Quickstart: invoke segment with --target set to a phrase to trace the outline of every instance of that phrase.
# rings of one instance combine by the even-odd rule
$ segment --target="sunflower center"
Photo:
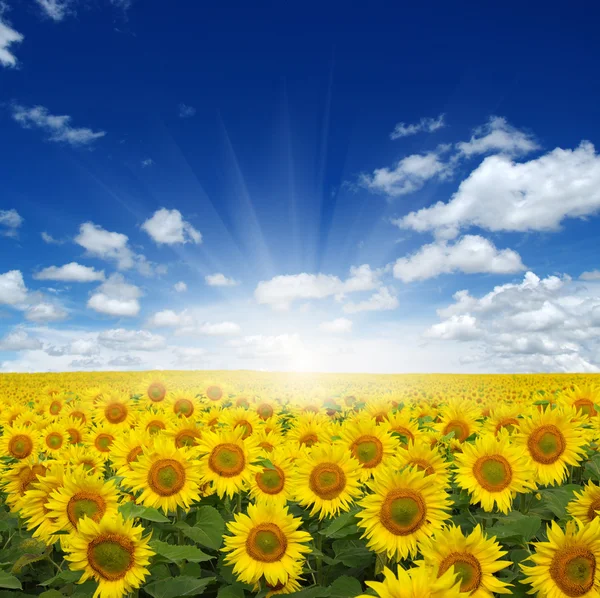
[[[200,437],[200,435],[188,430],[185,430],[178,433],[175,439],[175,443],[178,448],[189,446],[196,446],[197,444],[196,440]]]
[[[240,420],[235,424],[234,429],[239,427],[243,428],[244,432],[242,436],[242,440],[247,438],[252,434],[253,430],[253,428],[251,424],[246,420]]]
[[[265,403],[258,405],[257,412],[259,416],[262,420],[266,420],[273,416],[274,411],[272,406],[266,403]]]
[[[440,565],[438,576],[442,575],[452,566],[454,566],[454,571],[459,578],[461,583],[460,592],[471,592],[479,588],[481,584],[482,574],[481,566],[478,559],[470,553],[462,552],[464,553],[452,553],[443,559]]]
[[[597,498],[590,504],[587,515],[588,515],[588,519],[591,521],[597,517],[597,515],[596,511],[600,511],[600,498]]]
[[[285,535],[279,527],[273,523],[262,523],[251,529],[246,542],[246,549],[249,556],[258,561],[269,563],[279,561],[285,554],[287,547],[287,540]]]
[[[212,471],[223,477],[229,478],[237,476],[244,470],[245,464],[245,457],[242,448],[232,443],[224,443],[215,447],[209,457],[209,466]]]
[[[181,463],[173,459],[162,459],[157,461],[150,467],[147,478],[148,484],[157,495],[164,496],[171,496],[181,491],[186,481],[186,473],[184,468]]]
[[[123,422],[127,418],[128,412],[127,408],[124,404],[120,403],[112,403],[106,407],[104,412],[107,420],[112,424],[118,424]]]
[[[48,447],[53,450],[60,449],[63,443],[63,437],[59,432],[54,432],[49,434],[46,438],[46,443]]]
[[[67,515],[72,526],[76,528],[80,518],[87,516],[96,522],[100,521],[106,510],[106,503],[101,495],[89,492],[81,491],[72,496],[67,505]]]
[[[586,398],[581,398],[576,400],[573,404],[577,409],[586,415],[593,416],[598,415],[594,407],[594,403],[590,399]]]
[[[134,564],[134,547],[132,542],[128,538],[115,534],[104,534],[93,540],[88,546],[87,554],[90,567],[103,579],[109,581],[116,581],[124,577]]]
[[[126,458],[126,462],[129,463],[133,462],[138,460],[138,457],[143,451],[142,447],[138,446],[129,451]]]
[[[381,507],[380,514],[380,520],[383,526],[394,535],[404,536],[409,535],[418,530],[425,522],[427,510],[425,503],[421,494],[412,490],[406,489],[400,489],[389,492],[384,501]]]
[[[159,402],[163,401],[166,395],[166,388],[162,383],[158,382],[154,382],[149,385],[147,390],[147,394],[151,401],[155,402]]]
[[[307,433],[302,436],[299,440],[299,444],[304,445],[308,447],[311,447],[318,442],[318,437],[316,434],[312,433]]]
[[[275,495],[280,493],[283,489],[285,481],[285,475],[282,469],[274,465],[274,469],[264,469],[262,473],[257,473],[255,479],[258,486],[261,490],[263,492],[270,495]]]
[[[62,408],[62,403],[58,401],[53,401],[50,406],[49,408],[49,412],[53,415],[58,415],[60,412]]]
[[[346,488],[346,476],[342,469],[336,463],[322,463],[315,466],[310,475],[309,480],[309,486],[312,491],[323,500],[331,500],[336,498]]]
[[[270,443],[266,441],[259,443],[259,446],[265,450],[267,452],[271,452],[274,450],[274,446]]]
[[[550,574],[552,578],[561,591],[568,596],[575,597],[582,596],[588,593],[592,588],[594,584],[596,565],[596,560],[594,555],[588,548],[571,546],[564,548],[556,553],[550,566]]]
[[[193,403],[189,399],[181,398],[176,401],[173,407],[175,414],[184,416],[185,417],[190,417],[194,411],[194,407]]]
[[[208,398],[213,401],[217,401],[221,399],[223,395],[223,391],[222,390],[219,386],[215,385],[212,385],[207,388],[206,393]]]
[[[30,468],[28,467],[24,468],[18,475],[19,481],[20,494],[23,495],[29,488],[31,484],[37,481],[37,475],[45,476],[46,472],[46,468],[44,466],[37,464]]]
[[[28,436],[23,434],[19,434],[10,439],[8,446],[8,451],[12,457],[19,459],[23,459],[29,456],[33,451],[33,440]]]
[[[166,429],[166,425],[162,421],[158,420],[151,420],[146,426],[146,430],[151,434],[156,434],[165,429]]]
[[[78,444],[83,441],[82,440],[82,436],[80,432],[77,428],[68,428],[67,431],[69,435],[69,442],[72,444]]]
[[[364,468],[374,468],[382,461],[383,455],[383,446],[381,442],[377,437],[370,435],[364,435],[355,440],[351,447],[351,451],[354,457],[357,458]]]
[[[392,432],[395,432],[399,434],[404,437],[401,441],[401,445],[403,448],[407,448],[409,442],[414,442],[415,438],[411,431],[407,428],[399,425],[392,428]]]
[[[413,458],[408,464],[415,466],[418,471],[424,471],[426,476],[431,475],[435,473],[434,469],[430,463],[424,459],[417,458]]]
[[[533,459],[538,462],[544,464],[551,464],[557,462],[566,449],[566,443],[563,433],[554,425],[543,425],[532,432],[527,441],[529,451]]]
[[[103,452],[109,452],[114,439],[113,435],[103,433],[98,435],[95,439],[94,444],[98,451]]]
[[[74,411],[70,413],[70,416],[76,419],[79,419],[82,423],[86,423],[86,417],[84,413],[80,411]]]
[[[470,433],[469,427],[465,422],[458,420],[452,420],[448,422],[444,428],[443,435],[447,435],[454,431],[454,437],[461,442],[463,442],[469,437]]]
[[[518,427],[519,423],[516,418],[506,418],[501,421],[496,425],[495,430],[495,435],[498,435],[501,429],[505,429],[511,433]]]
[[[500,455],[480,457],[475,463],[473,467],[473,473],[479,484],[486,490],[490,492],[500,492],[509,486],[512,480],[512,468],[506,459]]]

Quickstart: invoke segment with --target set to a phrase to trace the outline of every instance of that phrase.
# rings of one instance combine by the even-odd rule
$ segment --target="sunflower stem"
[[[321,520],[319,520],[317,524],[316,537],[316,546],[318,553],[316,559],[317,577],[317,581],[318,585],[323,586],[323,561],[322,557],[323,537],[320,532],[321,530]]]
[[[238,492],[237,497],[236,513],[240,513],[242,510],[242,496],[241,492]]]

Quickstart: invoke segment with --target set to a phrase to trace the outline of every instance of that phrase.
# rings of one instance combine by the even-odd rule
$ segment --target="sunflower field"
[[[143,372],[0,375],[0,597],[92,598],[205,596],[209,598],[268,598],[279,593],[301,598],[428,598],[518,596],[600,598],[600,377],[585,375],[416,375],[394,376],[277,374],[246,372],[172,372]]]

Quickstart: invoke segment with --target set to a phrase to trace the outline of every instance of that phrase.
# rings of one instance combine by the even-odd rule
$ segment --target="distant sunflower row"
[[[367,547],[387,564],[402,562],[396,573],[384,566],[382,581],[366,583],[383,598],[468,595],[478,598],[511,593],[511,585],[496,574],[511,565],[501,544],[478,525],[467,535],[453,522],[454,495],[462,491],[486,513],[510,513],[518,495],[535,499],[540,488],[561,484],[596,451],[600,438],[600,386],[569,384],[555,392],[509,398],[502,402],[466,397],[411,397],[411,392],[349,393],[340,385],[327,392],[322,388],[306,397],[297,389],[281,386],[278,392],[243,390],[211,380],[200,386],[171,387],[166,377],[150,376],[135,388],[99,386],[66,391],[55,384],[0,399],[0,450],[2,499],[34,536],[49,547],[59,546],[72,571],[83,571],[80,581],[95,580],[100,598],[118,598],[145,584],[156,549],[139,519],[124,518],[122,508],[127,502],[158,510],[175,519],[213,497],[234,507],[222,550],[239,581],[272,594],[292,593],[306,585],[307,555],[319,553],[315,538],[305,530],[311,517],[320,522],[353,510],[357,528]],[[524,574],[533,591],[548,597],[600,595],[600,487],[588,483],[566,507],[571,519],[566,526],[551,525],[546,542],[537,542]]]

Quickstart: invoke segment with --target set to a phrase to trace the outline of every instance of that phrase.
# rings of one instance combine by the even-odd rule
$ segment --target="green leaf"
[[[185,545],[179,546],[156,540],[150,542],[150,545],[157,554],[164,557],[172,562],[178,562],[184,560],[191,562],[201,562],[210,560],[216,557],[208,555],[198,548],[194,546]]]
[[[550,510],[558,519],[566,517],[566,505],[574,498],[573,493],[577,490],[581,490],[580,486],[572,484],[554,488],[542,489],[539,492],[542,497],[542,505]]]
[[[143,587],[144,592],[155,598],[176,598],[182,596],[194,596],[203,593],[206,586],[215,581],[215,577],[210,577],[198,579],[193,577],[185,576],[179,576],[158,581],[148,584]]]
[[[334,581],[331,585],[331,591],[330,598],[353,598],[361,594],[362,594],[362,587],[360,582],[355,578],[347,576],[341,576]]]
[[[356,523],[355,515],[359,509],[354,507],[351,511],[341,514],[330,523],[327,527],[319,532],[329,538],[334,537],[340,538],[348,534],[338,534],[341,530]],[[349,533],[353,533],[357,530],[355,528],[354,531],[349,531]]]
[[[541,526],[541,517],[530,515],[524,515],[516,510],[507,515],[500,518],[496,524],[487,530],[490,536],[494,535],[497,539],[506,541],[510,538],[528,542],[536,535]]]
[[[79,580],[82,574],[82,571],[78,571],[64,570],[52,578],[39,583],[40,586],[45,587],[50,585],[57,584],[61,587],[69,583],[73,583]]]
[[[287,597],[300,598],[328,598],[331,593],[331,588],[327,587],[317,586],[307,588],[287,595]]]
[[[361,540],[347,540],[341,539],[333,542],[333,547],[335,555],[335,562],[340,562],[349,567],[361,567],[368,566],[374,560],[375,556],[366,546]]]
[[[0,588],[17,589],[22,589],[21,583],[19,579],[5,571],[0,570]]]
[[[218,511],[214,507],[208,506],[202,506],[197,509],[196,516],[196,524],[190,529],[194,529],[194,537],[188,536],[197,543],[208,548],[217,549],[221,547],[225,530],[225,521]]]
[[[129,501],[119,506],[119,510],[125,519],[139,518],[158,523],[168,523],[170,520],[157,510],[153,508],[137,505],[131,501]]]
[[[242,586],[236,585],[226,585],[228,586],[223,586],[218,590],[217,598],[244,598],[244,590]]]
[[[45,591],[40,594],[40,598],[64,598],[64,596],[62,593],[55,589],[51,589]]]

